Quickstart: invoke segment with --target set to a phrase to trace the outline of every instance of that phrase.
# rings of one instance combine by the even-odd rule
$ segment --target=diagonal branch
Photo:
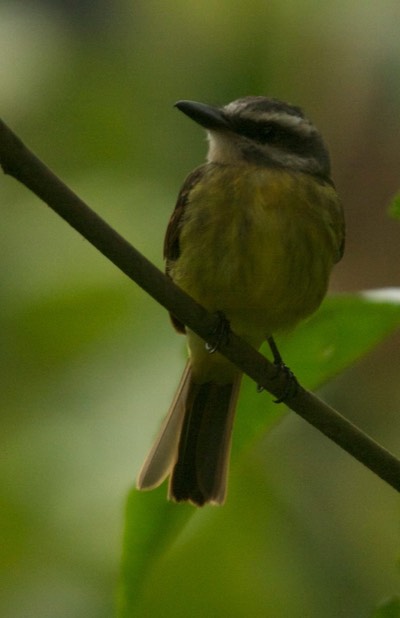
[[[5,172],[22,183],[40,198],[128,276],[181,321],[206,341],[213,343],[213,337],[219,318],[209,313],[178,287],[93,211],[28,149],[21,140],[0,120],[0,164]],[[297,393],[287,404],[291,409],[375,473],[394,488],[400,491],[400,461],[384,448],[313,394],[300,387]],[[248,344],[232,333],[227,341],[223,341],[218,349],[223,354],[259,385],[278,398],[285,385],[285,375],[276,377],[276,367]]]

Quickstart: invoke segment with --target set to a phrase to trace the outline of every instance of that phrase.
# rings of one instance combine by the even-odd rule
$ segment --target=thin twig
[[[169,311],[206,341],[213,343],[212,335],[218,322],[218,317],[209,313],[179,288],[93,211],[37,158],[4,123],[0,120],[0,163],[5,173],[9,174],[26,186],[89,241],[121,270]],[[337,412],[311,393],[300,387],[294,397],[287,404],[291,409],[400,492],[400,461],[393,455]],[[258,384],[278,398],[284,387],[285,375],[275,377],[276,369],[274,365],[232,332],[228,341],[222,341],[218,350]]]

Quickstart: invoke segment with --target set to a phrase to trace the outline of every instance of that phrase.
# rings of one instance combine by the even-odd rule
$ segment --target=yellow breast
[[[180,256],[171,269],[171,276],[179,285],[211,311],[221,310],[226,314],[234,330],[258,347],[264,338],[280,329],[290,327],[316,309],[325,294],[332,265],[339,259],[343,230],[341,209],[336,192],[329,184],[321,182],[309,175],[255,166],[232,166],[210,165],[206,174],[192,190],[187,204],[180,234]]]

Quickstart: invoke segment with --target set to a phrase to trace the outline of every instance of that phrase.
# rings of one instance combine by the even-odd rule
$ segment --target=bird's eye
[[[267,137],[273,133],[274,127],[272,124],[264,124],[260,129],[260,133],[261,137]]]
[[[274,141],[278,139],[282,136],[282,130],[277,124],[273,123],[265,123],[259,128],[258,137],[258,141],[265,143],[269,141]]]
[[[240,121],[235,123],[234,127],[236,131],[250,139],[262,144],[265,144],[269,142],[274,143],[278,141],[287,134],[285,130],[275,122],[260,122],[250,121],[246,119],[240,119]]]

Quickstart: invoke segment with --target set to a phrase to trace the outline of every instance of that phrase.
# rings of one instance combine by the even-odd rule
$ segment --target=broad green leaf
[[[388,289],[357,294],[344,294],[327,298],[317,313],[301,325],[292,333],[279,338],[278,343],[282,356],[304,386],[310,389],[316,389],[358,360],[400,325],[400,289]],[[181,531],[188,518],[197,513],[193,506],[169,504],[166,500],[166,488],[163,486],[156,491],[148,493],[140,493],[133,489],[129,496],[126,517],[120,592],[120,618],[134,617],[136,605],[140,598],[141,588],[156,561]],[[254,383],[245,379],[234,430],[232,459],[236,461],[245,448],[257,439],[285,413],[286,407],[274,405],[268,393],[258,394]]]
[[[400,193],[398,193],[393,199],[389,207],[388,211],[390,216],[397,219],[400,219]]]
[[[194,508],[186,504],[177,504],[167,501],[165,485],[153,491],[139,493],[134,488],[129,493],[126,506],[126,522],[123,543],[123,550],[121,566],[121,575],[118,598],[119,616],[125,618],[133,616],[133,609],[140,600],[140,590],[152,565],[163,553],[179,534],[186,523],[193,513]]]
[[[355,362],[400,326],[400,289],[384,289],[355,294],[342,294],[328,297],[318,311],[308,320],[298,326],[294,332],[276,339],[283,358],[303,386],[311,390],[316,390]],[[273,404],[270,396],[260,396],[251,380],[245,379],[234,430],[233,447],[235,452],[241,451],[243,447],[256,439],[285,412],[285,407]],[[261,351],[268,356],[270,351],[265,345]]]
[[[389,599],[385,600],[377,609],[373,614],[371,618],[400,618],[400,597],[394,596]]]

